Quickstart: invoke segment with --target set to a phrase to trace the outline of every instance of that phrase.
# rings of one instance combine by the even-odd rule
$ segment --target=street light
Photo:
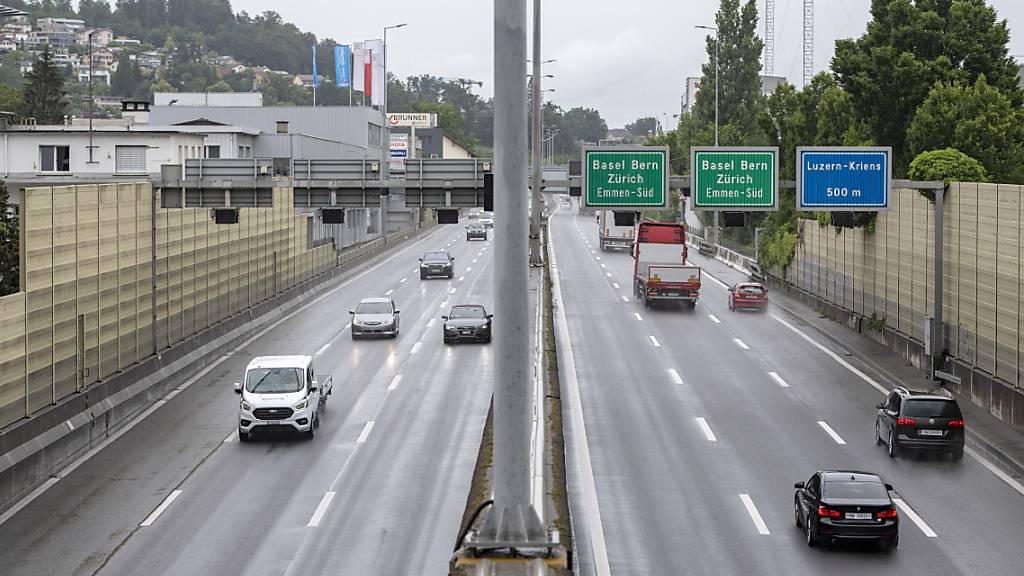
[[[557,59],[548,59],[550,60],[545,60],[540,62],[541,65],[546,64],[553,63],[557,62]],[[529,59],[526,61],[532,63],[533,61]]]
[[[719,69],[720,65],[719,60],[720,48],[719,31],[717,27],[698,25],[694,27],[698,29],[712,30],[715,34],[715,109],[714,113],[715,117],[715,139],[714,146],[719,147]],[[715,210],[713,214],[714,218],[713,225],[713,243],[717,245],[719,240],[719,211]]]

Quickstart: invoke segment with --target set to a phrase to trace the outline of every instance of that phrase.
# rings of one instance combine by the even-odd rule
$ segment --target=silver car
[[[400,316],[395,302],[389,298],[366,298],[361,301],[355,310],[349,311],[352,316],[351,335],[353,340],[371,336],[386,336],[396,338],[399,332]]]

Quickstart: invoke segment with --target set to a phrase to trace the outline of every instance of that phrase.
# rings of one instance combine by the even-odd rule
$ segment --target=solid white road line
[[[743,504],[755,525],[760,535],[769,535],[770,533],[764,521],[753,502],[748,494],[739,494],[741,501],[742,499]]]
[[[675,384],[683,384],[683,381],[679,373],[674,369],[669,368],[667,371]]]
[[[734,342],[740,347],[745,350],[750,350],[749,346],[744,343],[740,338],[733,338]]]
[[[725,289],[729,289],[729,286],[711,274],[702,269],[701,274],[702,278],[706,277],[710,279],[715,283]],[[692,266],[694,264],[687,260],[687,264]]]
[[[394,291],[393,289],[389,289],[385,294],[385,296],[387,296],[391,295]]]
[[[639,321],[643,321],[643,319],[641,315],[639,313],[635,312],[634,313],[635,318]]]
[[[1014,479],[983,457],[972,448],[965,448],[966,453],[976,460],[984,467],[1006,483],[1012,488],[1022,495],[1024,495],[1024,485]]]
[[[715,323],[716,323],[720,324],[721,322],[715,315],[711,314],[708,314],[709,318]]]
[[[648,337],[654,347],[661,347],[660,343],[655,336],[651,335],[648,336]]]
[[[388,391],[392,391],[396,389],[398,385],[402,378],[401,374],[394,376],[390,384],[389,383]]]
[[[320,523],[335,495],[335,492],[329,492],[331,491],[325,493],[320,502],[309,522],[306,526],[310,527],[318,527]]]
[[[350,323],[345,326],[333,337],[319,349],[315,352],[314,356],[318,356],[322,354],[344,333],[352,327]]]
[[[697,417],[696,420],[701,429],[706,437],[708,441],[717,442],[717,439],[704,417]]]
[[[817,421],[818,425],[839,445],[845,445],[846,443],[838,433],[834,430],[824,421]]]
[[[235,441],[238,437],[238,430],[236,427],[231,433],[230,435],[223,440],[223,443],[229,443]]]
[[[788,383],[783,380],[775,371],[767,372],[771,378],[780,386],[784,388],[788,388],[789,387]]]
[[[421,342],[416,342],[410,351],[410,354],[414,354],[417,353],[421,345]]]
[[[913,521],[924,534],[927,537],[936,539],[937,535],[923,519],[901,498],[893,498],[893,502],[897,505],[904,514]]]
[[[356,443],[359,444],[365,443],[370,433],[374,426],[375,422],[371,420],[366,422],[360,434],[357,439]]]
[[[151,526],[158,518],[178,497],[181,493],[181,490],[173,490],[164,500],[139,526],[142,527]]]
[[[623,301],[627,303],[631,301],[630,300],[627,296],[623,295],[621,297]]]
[[[883,394],[888,394],[888,390],[876,381],[863,372],[852,365],[837,354],[825,346],[821,344],[793,325],[777,315],[772,314],[772,317],[786,327],[800,336],[805,340],[832,358],[838,363],[849,370]]]

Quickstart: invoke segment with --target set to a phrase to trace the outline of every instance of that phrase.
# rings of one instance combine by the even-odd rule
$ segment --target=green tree
[[[982,0],[872,0],[872,18],[861,38],[837,41],[832,66],[840,84],[849,94],[859,116],[865,120],[875,141],[893,147],[896,174],[905,174],[912,153],[906,147],[907,130],[919,105],[924,102],[935,82],[973,84],[980,75],[986,75],[989,83],[1003,93],[1013,106],[1019,107],[1024,101],[1018,82],[1015,62],[1008,54],[1009,31],[1005,20],[999,21],[995,11]]]
[[[981,161],[990,177],[999,182],[1024,183],[1024,110],[1014,105],[1003,92],[987,83],[985,75],[980,75],[973,85],[966,86],[958,83],[936,83],[925,101],[918,107],[906,136],[908,152],[916,156],[924,151],[953,148]]]
[[[953,148],[948,148],[940,150],[925,151],[917,155],[910,165],[908,175],[911,180],[928,181],[941,180],[947,183],[952,181],[963,182],[987,182],[988,178],[984,166],[977,160]],[[934,203],[934,191],[929,190],[920,192]]]
[[[20,276],[20,248],[18,220],[11,215],[8,191],[4,181],[0,180],[0,296],[11,294],[19,292]]]
[[[20,61],[26,54],[20,51],[10,51],[0,56],[0,85],[12,87],[20,87],[24,82],[24,78],[20,70]]]
[[[607,123],[595,108],[574,107],[564,112],[564,125],[577,142],[583,142],[596,143],[607,137],[608,131]]]
[[[61,122],[68,104],[65,99],[64,80],[59,70],[53,61],[48,44],[40,56],[33,65],[33,69],[26,75],[27,84],[24,89],[27,115],[35,118],[39,124],[55,124]]]
[[[740,0],[721,0],[719,9],[716,15],[716,26],[718,30],[718,53],[716,57],[716,39],[710,35],[706,38],[708,62],[702,66],[701,90],[698,94],[692,113],[705,123],[713,124],[715,119],[715,93],[716,59],[718,63],[719,126],[732,125],[734,135],[741,141],[734,143],[753,144],[763,137],[757,123],[757,114],[762,102],[760,71],[761,67],[760,57],[764,42],[756,35],[758,17],[755,0],[747,0],[740,8]]]
[[[625,128],[632,136],[646,136],[649,134],[656,134],[658,131],[658,122],[656,118],[652,117],[643,117],[630,124],[626,124]]]
[[[113,95],[124,97],[130,97],[135,93],[138,82],[141,78],[138,69],[131,60],[127,52],[123,52],[118,59],[118,64],[116,72],[112,75],[110,88]]]
[[[24,110],[25,103],[22,91],[12,87],[0,84],[0,111],[5,112],[11,112],[20,115]]]

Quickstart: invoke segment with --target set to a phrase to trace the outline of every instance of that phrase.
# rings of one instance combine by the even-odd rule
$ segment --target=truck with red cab
[[[701,271],[699,267],[687,265],[686,229],[684,224],[647,221],[637,223],[636,239],[633,250],[634,262],[634,296],[644,303],[645,308],[655,301],[682,301],[690,309],[695,308],[701,286]]]

